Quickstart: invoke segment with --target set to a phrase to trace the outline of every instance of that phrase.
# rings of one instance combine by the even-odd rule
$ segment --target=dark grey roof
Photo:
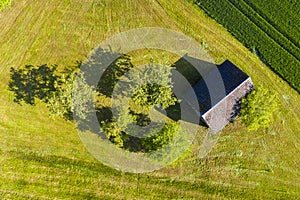
[[[227,60],[216,68],[212,71],[211,71],[196,84],[193,87],[195,93],[200,106],[200,113],[203,114],[205,113],[214,106],[247,79],[250,77],[242,71],[232,63],[228,60]],[[209,83],[213,83],[208,86],[207,85]],[[223,80],[216,80],[220,78]]]
[[[180,61],[180,63],[184,63],[186,67],[190,68],[192,66],[198,67],[201,71],[202,76],[195,71],[192,75],[194,79],[198,75],[198,83],[193,80],[189,83],[195,82],[193,89],[188,91],[183,95],[186,102],[197,112],[199,112],[202,117],[204,122],[215,132],[219,131],[235,117],[239,111],[239,103],[242,97],[243,97],[254,88],[251,78],[227,59],[222,65],[217,65],[203,61],[197,61],[197,59],[186,56],[182,58],[189,62]],[[196,94],[196,98],[192,97]]]

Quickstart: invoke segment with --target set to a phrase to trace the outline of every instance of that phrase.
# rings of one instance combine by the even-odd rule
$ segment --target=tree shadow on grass
[[[14,98],[14,102],[19,103],[23,101],[28,104],[33,105],[35,104],[35,99],[39,99],[45,102],[48,100],[52,93],[56,91],[55,84],[59,80],[60,76],[55,73],[57,69],[57,65],[49,66],[45,64],[37,67],[31,65],[27,65],[23,68],[19,69],[11,68],[10,71],[10,76],[11,78],[9,84],[9,90],[13,92],[15,96]]]
[[[118,171],[108,167],[98,162],[90,162],[81,160],[71,159],[63,156],[51,155],[44,156],[44,155],[36,153],[37,152],[26,152],[14,150],[13,151],[9,151],[10,156],[31,162],[35,162],[39,163],[44,166],[56,168],[65,168],[65,166],[72,166],[82,170],[82,172],[95,171],[102,173],[108,173],[112,175],[116,174],[114,175],[120,174]]]
[[[96,87],[96,90],[100,93],[107,96],[107,97],[111,97],[116,84],[123,75],[133,67],[131,61],[131,57],[125,54],[113,52],[109,49],[98,48],[94,52],[90,57],[87,62],[83,63],[80,69],[84,72],[87,83]]]

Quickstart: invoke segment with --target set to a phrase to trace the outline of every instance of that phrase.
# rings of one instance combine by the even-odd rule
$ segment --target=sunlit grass
[[[300,178],[299,165],[299,134],[300,96],[279,78],[254,55],[244,47],[219,25],[188,1],[151,0],[77,1],[16,0],[11,7],[0,12],[0,79],[0,196],[4,199],[26,199],[30,198],[45,199],[152,199],[190,198],[199,199],[231,199],[296,199],[299,195]],[[213,151],[204,159],[198,159],[198,152],[204,138],[205,128],[200,128],[197,138],[194,142],[193,153],[180,162],[155,172],[137,175],[120,172],[105,166],[92,157],[83,145],[73,123],[57,118],[49,118],[46,106],[40,102],[35,106],[14,104],[12,93],[8,91],[9,67],[20,67],[26,64],[58,64],[61,68],[72,65],[78,60],[82,60],[103,40],[115,33],[135,28],[148,26],[170,28],[187,34],[206,46],[207,50],[218,64],[227,58],[251,76],[254,82],[278,93],[281,102],[274,126],[268,131],[248,132],[238,121],[227,126],[223,131]],[[136,53],[133,59],[136,64],[142,63],[144,56],[159,59],[161,51]],[[109,105],[109,99],[104,97],[100,100]]]

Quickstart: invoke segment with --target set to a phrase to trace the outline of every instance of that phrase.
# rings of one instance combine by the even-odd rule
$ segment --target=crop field
[[[283,11],[274,13],[264,7],[272,6],[267,3],[263,4],[259,1],[223,1],[219,7],[213,6],[217,0],[201,1],[205,11],[214,16],[224,27],[221,26],[191,1],[177,0],[98,0],[91,1],[76,0],[13,0],[11,4],[0,11],[0,163],[0,199],[7,199],[299,199],[300,195],[300,158],[300,95],[291,86],[299,90],[299,30],[288,30],[289,27],[298,26],[299,17],[292,15],[287,23],[282,19],[286,17]],[[72,122],[57,117],[49,118],[49,111],[42,101],[33,106],[26,104],[17,104],[13,101],[14,95],[8,88],[11,67],[20,68],[26,65],[56,64],[60,69],[76,65],[77,61],[84,61],[88,54],[102,41],[119,32],[142,27],[162,27],[181,32],[193,38],[206,49],[218,65],[228,59],[248,74],[255,84],[268,88],[277,94],[280,102],[279,111],[275,115],[275,122],[269,130],[248,131],[238,119],[223,130],[215,147],[205,158],[199,158],[199,150],[205,137],[206,128],[200,127],[190,153],[183,159],[157,171],[141,174],[124,173],[106,166],[97,160],[90,154],[81,141],[75,126]],[[158,60],[165,54],[160,51],[145,50],[131,53],[134,63],[141,64],[144,58]],[[232,17],[243,20],[239,25],[243,31],[228,28],[234,26]],[[292,8],[277,0],[271,4],[281,4],[283,10],[298,9],[296,5]],[[272,68],[272,70],[251,50],[255,48]],[[218,17],[215,8],[223,8],[223,18]],[[245,36],[241,43],[228,32],[226,28],[240,40],[240,36]],[[290,83],[283,81],[279,74]],[[252,15],[251,20],[245,15]],[[261,14],[252,16],[253,12]],[[224,12],[229,9],[235,12]]]
[[[300,93],[300,62],[299,27],[300,19],[298,15],[300,8],[298,1],[285,1],[283,2],[278,0],[272,1],[244,0],[212,0],[214,1],[197,0],[197,6],[198,5],[217,21],[221,24],[248,48],[256,53],[260,58],[293,87]]]

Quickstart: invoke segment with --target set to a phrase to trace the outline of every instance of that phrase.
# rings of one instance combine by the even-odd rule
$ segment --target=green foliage
[[[123,148],[124,144],[129,137],[125,132],[128,131],[135,131],[132,129],[130,129],[130,124],[136,122],[135,116],[131,114],[130,115],[130,110],[124,106],[118,106],[115,115],[112,119],[108,119],[101,121],[101,128],[104,133],[108,139],[118,147]]]
[[[175,103],[179,101],[174,96],[172,92],[171,67],[164,65],[155,65],[152,63],[143,71],[138,71],[138,73],[132,73],[129,79],[133,85],[130,90],[135,91],[131,99],[137,104],[143,107],[150,108],[156,106],[162,106],[163,109],[167,108],[171,105],[175,105]],[[146,83],[137,89],[134,83]]]
[[[106,74],[103,79],[113,77],[115,84],[119,80],[124,84],[118,85],[117,90],[115,87],[114,102],[115,103],[114,110],[114,115],[113,119],[103,120],[102,124],[102,128],[107,138],[119,147],[123,147],[125,140],[132,139],[142,141],[137,136],[139,132],[132,123],[142,126],[149,124],[150,120],[148,113],[154,106],[159,106],[166,108],[178,102],[172,92],[171,67],[151,64],[145,68],[142,69],[138,68],[133,69],[127,74],[121,78],[119,78],[134,66],[130,63],[131,58],[128,56],[121,56],[112,67],[111,72],[113,76]],[[175,126],[165,126],[160,132],[157,137],[148,139],[144,144],[148,144],[149,149],[157,149],[162,147],[166,143],[170,141],[167,139],[172,137],[171,133]],[[129,100],[129,105],[125,103],[124,99]],[[131,134],[126,137],[126,132]]]
[[[158,0],[162,7],[145,1],[130,0],[126,1],[77,1],[76,4],[69,1],[54,1],[46,5],[44,1],[14,1],[19,5],[9,11],[16,16],[21,12],[17,20],[12,21],[12,15],[1,16],[2,26],[12,31],[2,31],[1,57],[0,112],[0,151],[1,165],[0,169],[1,199],[149,199],[300,199],[298,149],[289,147],[299,147],[299,133],[299,120],[299,96],[289,89],[283,90],[284,86],[273,87],[280,93],[290,97],[281,108],[282,115],[285,125],[276,124],[274,128],[279,139],[272,137],[259,138],[259,134],[249,136],[240,126],[225,131],[211,154],[204,159],[199,159],[197,154],[173,167],[169,167],[150,173],[143,174],[121,173],[102,164],[90,155],[80,140],[72,124],[58,119],[52,120],[41,114],[45,112],[44,106],[29,107],[12,104],[5,86],[9,74],[6,66],[17,66],[21,60],[30,63],[43,62],[51,57],[51,62],[66,65],[72,62],[75,57],[83,57],[88,49],[93,49],[94,42],[81,43],[89,36],[102,40],[109,30],[111,34],[134,27],[151,25],[162,27],[166,26],[178,30],[188,27],[189,31],[185,33],[202,35],[221,57],[225,54],[232,58],[236,57],[238,63],[247,63],[252,66],[251,70],[254,78],[270,85],[277,84],[279,80],[247,52],[241,50],[242,46],[238,43],[214,22],[205,16],[191,5],[182,1]],[[241,175],[235,175],[231,166],[233,162],[241,163]],[[31,17],[26,29],[34,31],[37,35],[34,39],[31,31],[15,31],[24,26],[29,16]],[[242,158],[234,158],[231,154],[237,147],[244,152]],[[286,15],[281,19],[287,23],[291,19],[286,12],[275,12],[277,16]],[[51,16],[47,12],[67,6],[68,13],[57,10]],[[222,35],[222,41],[212,38],[212,32]],[[270,1],[260,1],[271,3],[277,10],[282,7],[274,6],[275,0]],[[67,30],[62,32],[61,23],[67,24]],[[260,143],[264,141],[269,146],[263,149]],[[80,20],[70,20],[70,16],[77,16]],[[231,44],[227,50],[223,48],[227,42]],[[111,11],[112,16],[111,21],[106,18]],[[154,11],[145,16],[145,10]],[[282,6],[288,1],[279,0]],[[273,80],[265,80],[266,76],[270,76]],[[262,171],[271,168],[274,172]],[[46,29],[42,24],[52,26]],[[203,139],[199,138],[197,143],[201,143]],[[92,35],[87,34],[92,28]],[[94,20],[96,16],[102,16]]]
[[[112,64],[112,68],[113,74],[116,80],[117,79],[118,79],[128,71],[133,68],[133,64],[131,62],[131,57],[129,55],[123,54]]]
[[[280,6],[274,6],[273,1],[243,0],[244,1],[234,0],[213,0],[209,1],[203,0],[196,0],[197,4],[226,28],[247,47],[251,50],[254,46],[259,51],[264,62],[268,65],[277,73],[286,80],[293,87],[300,92],[300,57],[298,35],[300,29],[295,29],[292,34],[287,34],[292,28],[286,24],[286,13],[291,16],[292,20],[295,24],[299,24],[299,17],[297,17],[297,12],[292,13],[288,7],[293,3],[289,1],[280,2],[276,0],[275,3]],[[278,12],[274,12],[274,8],[282,9],[282,13]],[[283,24],[285,24],[282,28],[277,28]]]
[[[258,87],[258,88],[252,91],[247,97],[242,100],[241,112],[240,114],[242,121],[246,126],[248,130],[257,130],[261,128],[268,128],[273,122],[273,117],[274,113],[278,110],[278,103],[277,98],[275,93],[261,87]]]
[[[133,66],[131,62],[131,57],[127,55],[120,55],[105,71],[102,76],[97,87],[97,89],[100,93],[105,95],[107,96],[111,96],[113,92],[114,88],[116,84],[123,75],[128,71],[133,68]],[[100,57],[99,54],[103,54],[104,59],[108,59],[106,57],[110,58],[108,57],[117,56],[113,54],[115,53],[108,52],[102,53],[103,50],[98,50],[101,52],[96,55]]]
[[[179,126],[177,122],[173,122],[171,123],[166,123],[162,129],[157,133],[152,136],[142,139],[142,144],[145,150],[145,152],[148,152],[155,151],[170,143],[173,138],[178,131],[179,130]]]
[[[39,99],[46,103],[52,115],[54,115],[71,119],[71,115],[75,112],[76,116],[84,120],[87,112],[89,112],[95,93],[91,87],[87,85],[83,73],[78,73],[73,72],[66,75],[56,75],[57,71],[57,66],[42,65],[37,67],[30,65],[26,65],[25,67],[17,70],[11,67],[11,79],[9,83],[9,88],[15,95],[14,101],[18,103],[23,101],[28,104],[35,105],[37,99]],[[76,95],[72,94],[76,91]]]
[[[182,160],[192,153],[191,150],[191,143],[194,138],[191,138],[191,134],[184,130],[179,126],[178,122],[168,122],[159,132],[152,136],[142,140],[142,144],[144,149],[147,153],[145,156],[149,158],[154,162],[161,164],[169,164],[171,163],[175,165]]]
[[[72,87],[74,76],[73,74],[67,78],[63,75],[60,82],[64,83],[64,87],[57,83],[55,85],[56,91],[47,103],[47,107],[48,107],[51,113],[51,115],[56,116],[63,117],[61,118],[68,116],[69,119],[72,113],[71,110],[71,98],[73,90],[73,85]]]
[[[130,113],[130,114],[132,121],[133,121],[138,125],[143,127],[148,125],[152,122],[151,121],[149,114],[139,113],[135,113],[135,112],[131,110]]]
[[[144,85],[135,92],[132,98],[135,102],[136,103],[142,106],[147,107],[158,106],[162,106],[163,109],[167,108],[171,105],[175,105],[177,101],[177,99],[172,95],[172,91],[170,87],[166,86],[164,86],[154,83],[156,84],[148,84]]]
[[[92,112],[94,108],[93,106],[95,98],[97,94],[92,86],[89,86],[87,83],[83,72],[78,72],[80,73],[76,74],[76,78],[73,83],[73,84],[69,82],[70,85],[73,86],[73,92],[71,96],[68,96],[73,98],[70,105],[71,109],[71,110],[76,116],[82,119],[86,118],[87,113]],[[75,76],[75,73],[73,73],[72,76]],[[71,80],[75,79],[71,77],[70,80]]]
[[[95,95],[96,95],[91,86],[87,85],[83,73],[76,73],[74,72],[66,76],[63,75],[61,79],[60,78],[60,83],[55,85],[56,89],[55,94],[51,97],[47,103],[47,107],[48,107],[52,115],[55,115],[61,117],[65,117],[70,119],[74,113],[79,119],[85,119],[88,112],[90,112],[92,107],[91,106],[94,100]]]
[[[124,142],[122,136],[121,137],[122,133],[121,129],[118,125],[117,122],[102,121],[101,123],[101,127],[104,133],[108,139],[112,142],[118,147],[123,147]]]
[[[11,0],[0,0],[0,10],[1,10],[6,7],[11,5]]]
[[[18,69],[11,68],[10,71],[11,75],[11,79],[9,83],[9,89],[13,92],[15,96],[14,101],[18,103],[22,101],[29,104],[34,105],[36,98],[48,103],[49,98],[53,95],[56,90],[56,84],[59,78],[55,73],[57,66],[53,66],[43,65],[37,67],[30,65],[26,65],[24,68]]]

